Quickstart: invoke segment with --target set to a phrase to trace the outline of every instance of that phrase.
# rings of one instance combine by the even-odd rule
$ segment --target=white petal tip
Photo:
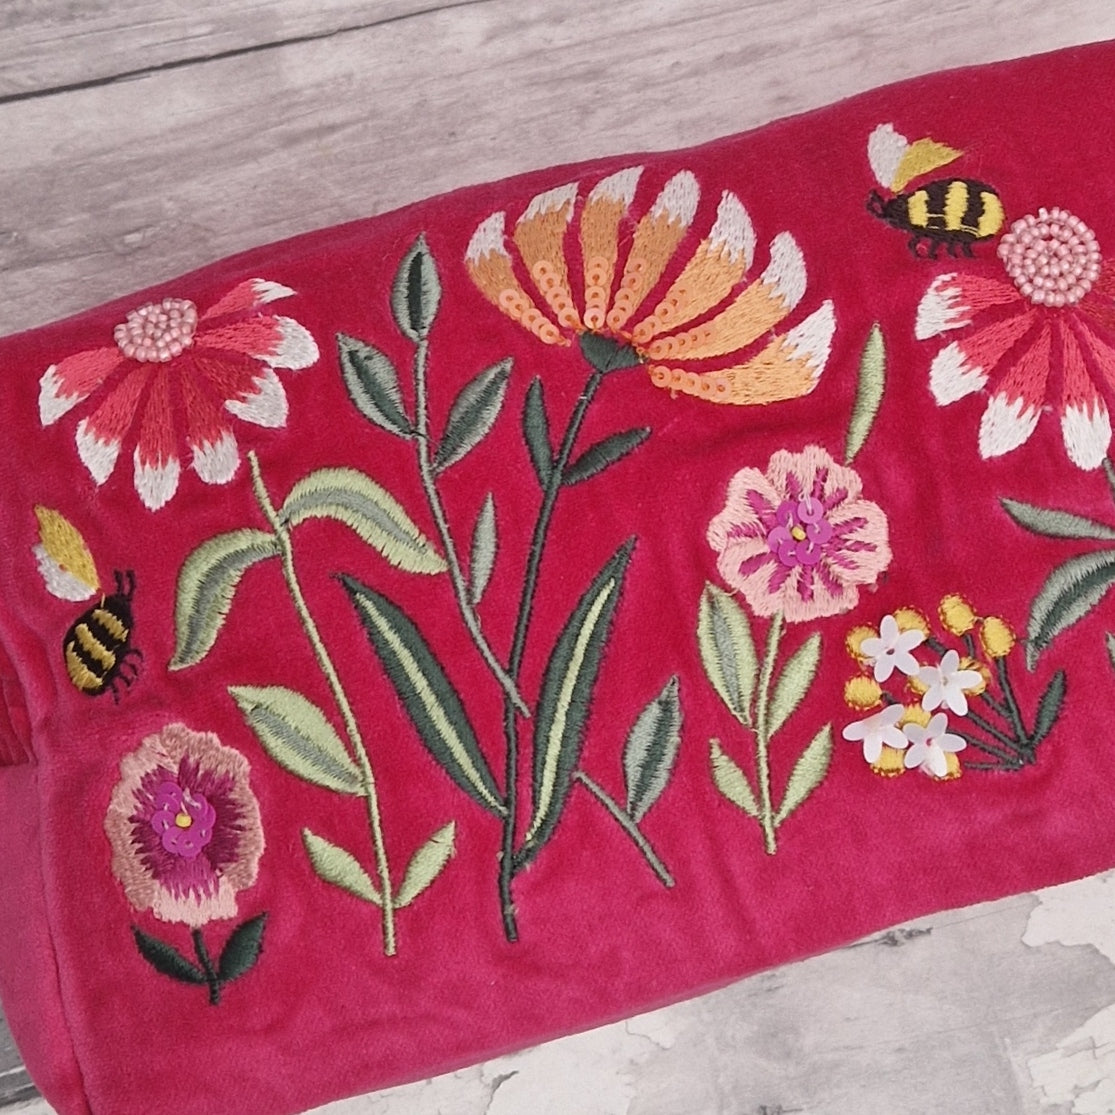
[[[203,481],[210,484],[223,484],[228,482],[235,476],[239,463],[239,456],[237,444],[231,432],[225,430],[215,442],[194,445],[192,463],[194,469]]]
[[[1009,402],[1004,395],[993,395],[981,420],[979,434],[979,451],[984,460],[1000,456],[1024,444],[1034,431],[1039,417],[1039,409],[1030,406],[1020,397]]]
[[[77,394],[71,395],[62,395],[62,382],[57,373],[57,366],[52,364],[40,378],[39,411],[41,424],[45,427],[52,424],[65,414],[81,400],[81,396]]]
[[[794,237],[788,232],[780,232],[771,242],[769,264],[762,274],[761,281],[772,289],[783,302],[787,313],[796,307],[804,295],[807,283],[807,275],[803,253]]]
[[[804,361],[810,366],[814,387],[818,381],[828,359],[835,330],[835,315],[833,302],[827,299],[821,306],[787,333],[785,339],[793,358]]]
[[[291,318],[276,316],[275,320],[279,327],[280,336],[273,351],[266,354],[258,354],[258,358],[273,367],[291,370],[301,370],[316,363],[320,355],[317,345],[309,331],[299,323]]]
[[[1074,464],[1085,471],[1099,468],[1106,456],[1111,441],[1112,431],[1109,414],[1105,405],[1100,401],[1090,407],[1071,405],[1066,408],[1062,418],[1062,434],[1067,453]]]
[[[620,202],[628,209],[633,202],[637,186],[643,171],[643,166],[635,166],[617,172],[603,179],[593,187],[588,196],[587,203],[598,201]]]
[[[520,225],[526,222],[554,212],[561,212],[564,207],[567,222],[571,217],[574,203],[577,195],[578,183],[574,182],[538,194],[531,201],[518,221]]]
[[[180,466],[176,457],[157,464],[142,462],[137,448],[134,458],[136,490],[145,506],[152,511],[158,510],[170,500],[177,490],[180,473]]]
[[[691,224],[695,216],[700,196],[700,185],[691,171],[683,170],[674,175],[664,186],[651,211],[652,217],[662,217],[687,227]]]
[[[933,359],[930,369],[930,389],[937,403],[943,407],[979,390],[987,383],[987,375],[979,365],[969,363],[961,348],[954,342],[941,349]]]
[[[242,420],[267,428],[277,428],[285,426],[288,414],[288,403],[285,391],[274,371],[269,368],[264,372],[254,378],[252,391],[238,399],[227,400],[225,406],[228,411]]]
[[[505,243],[505,225],[506,217],[504,211],[491,214],[477,227],[470,240],[465,255],[466,262],[472,264],[477,263],[489,255],[501,255],[509,258]]]
[[[279,283],[261,279],[253,279],[252,286],[259,304],[266,303],[291,296],[296,293],[293,289]]]
[[[909,145],[907,139],[895,130],[892,123],[884,123],[877,126],[870,135],[868,142],[868,157],[873,172],[879,184],[889,189],[893,181],[899,165]]]
[[[957,276],[952,273],[935,277],[918,305],[915,323],[915,338],[924,340],[967,325],[970,321],[970,308],[960,303],[961,290],[956,283]]]
[[[718,208],[716,220],[709,234],[709,242],[713,250],[725,252],[733,263],[743,258],[745,271],[753,262],[756,244],[756,236],[750,217],[739,198],[731,191],[724,191]]]
[[[121,447],[120,441],[105,441],[100,439],[89,429],[87,420],[82,420],[77,427],[75,439],[79,456],[98,486],[104,483],[112,473]]]

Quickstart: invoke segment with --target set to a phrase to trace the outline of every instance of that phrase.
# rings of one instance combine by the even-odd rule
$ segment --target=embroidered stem
[[[600,802],[635,844],[664,886],[671,888],[676,884],[672,875],[654,851],[650,843],[631,818],[607,793],[602,787],[582,771],[577,770],[574,775]]]
[[[279,520],[278,513],[265,487],[258,459],[254,451],[248,451],[248,457],[252,475],[253,489],[262,512],[272,529],[279,546],[284,577],[295,609],[339,710],[360,775],[364,798],[366,802],[382,902],[384,952],[388,957],[396,954],[393,893],[383,833],[378,794],[374,772],[353,711],[336,670],[309,609],[296,574],[289,531]]]
[[[1030,735],[1025,726],[1017,700],[1010,682],[1007,670],[1005,657],[997,657],[996,662],[996,669],[1000,688],[1006,704],[1008,716],[1018,736],[1018,745],[1029,746],[1031,742]]]
[[[982,730],[1013,752],[1021,745],[1025,743],[1025,739],[1013,739],[989,721],[975,713],[970,706],[965,717]]]
[[[508,671],[514,682],[518,681],[531,620],[541,562],[556,501],[564,480],[564,473],[589,407],[605,375],[601,370],[594,370],[574,407],[545,488],[542,502],[532,535],[527,565],[509,660]],[[515,860],[519,743],[516,709],[509,695],[504,696],[504,725],[506,744],[505,769],[505,802],[507,810],[504,820],[498,884],[505,934],[509,941],[517,941],[518,935],[511,883],[517,871]]]
[[[766,852],[773,855],[776,851],[776,844],[770,781],[768,721],[771,681],[784,623],[783,615],[780,610],[774,616],[768,636],[766,649],[761,669],[756,722],[757,769],[759,778],[760,800],[760,821],[764,833]]]
[[[209,990],[209,999],[210,1005],[219,1005],[221,984],[219,977],[203,939],[200,928],[193,928],[192,937],[195,953],[205,975]]]
[[[1013,747],[1008,751],[1003,750],[955,725],[950,725],[950,731],[964,739],[967,743],[988,754],[998,759],[1005,769],[1017,770],[1023,765],[1023,761]]]
[[[462,619],[474,643],[491,672],[521,715],[528,718],[531,714],[515,683],[496,656],[482,631],[477,614],[470,600],[456,547],[437,487],[430,449],[427,379],[428,342],[424,337],[417,344],[413,367],[416,399],[416,442],[421,482],[444,549],[454,593]]]

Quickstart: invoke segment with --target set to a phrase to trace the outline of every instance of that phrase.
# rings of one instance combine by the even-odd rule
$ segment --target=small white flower
[[[924,711],[932,711],[944,705],[957,715],[965,715],[969,709],[965,689],[975,690],[982,682],[982,676],[977,670],[959,669],[959,654],[954,650],[948,650],[938,666],[923,666],[917,672],[918,679],[926,688],[921,703]]]
[[[905,711],[900,703],[887,707],[865,719],[848,724],[842,731],[843,738],[853,742],[862,741],[864,759],[870,763],[875,763],[880,758],[884,745],[901,750],[907,747],[908,741],[902,730],[895,725]]]
[[[896,667],[907,676],[914,676],[921,666],[910,652],[924,642],[925,634],[916,628],[900,632],[896,618],[889,613],[882,620],[878,637],[864,639],[861,644],[861,653],[872,661],[875,680],[880,683],[888,680]]]
[[[967,747],[965,739],[947,731],[947,716],[943,713],[937,713],[931,719],[927,727],[912,723],[905,725],[903,731],[910,744],[904,756],[905,766],[909,769],[918,768],[938,778],[943,778],[948,774],[947,753],[958,753]]]

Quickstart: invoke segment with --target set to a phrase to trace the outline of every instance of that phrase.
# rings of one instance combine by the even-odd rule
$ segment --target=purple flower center
[[[824,545],[833,537],[833,529],[825,517],[823,504],[817,499],[807,495],[799,500],[787,500],[781,503],[775,515],[777,525],[767,535],[767,547],[785,567],[816,566],[822,558]]]
[[[154,811],[150,821],[151,827],[159,837],[165,852],[186,859],[195,859],[213,838],[216,811],[202,794],[183,789],[176,783],[167,781],[160,784],[154,798]]]

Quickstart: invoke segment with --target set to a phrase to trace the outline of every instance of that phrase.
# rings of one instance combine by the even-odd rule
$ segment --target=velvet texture
[[[911,82],[682,153],[547,170],[258,250],[58,324],[0,341],[4,738],[0,740],[0,991],[15,1037],[47,1099],[63,1114],[141,1115],[169,1102],[180,1115],[282,1113],[436,1072],[662,1004],[916,916],[1057,883],[1113,866],[1106,554],[1115,535],[1105,444],[1094,395],[1109,400],[1110,274],[1101,271],[1082,302],[1038,310],[1014,287],[995,251],[1015,218],[1062,206],[1115,254],[1115,147],[1111,146],[1115,46],[1102,45]],[[741,367],[729,384],[757,398],[726,406],[655,381],[682,364],[631,338],[721,216],[742,255],[754,257],[717,304],[693,319],[713,318],[772,258],[772,240],[789,232],[801,254],[782,263],[781,288],[803,287],[754,336],[696,370]],[[592,189],[618,178],[619,264],[605,288],[607,306],[640,220],[665,213],[647,248],[668,261],[625,327],[587,330],[582,238]],[[1017,340],[979,389],[941,405],[930,376],[940,350],[977,329],[957,304],[1006,320],[1016,299],[1036,338]],[[138,363],[113,331],[140,305],[188,299],[200,317],[178,330],[191,343],[145,364],[131,423],[118,400],[97,410]],[[267,516],[311,473],[357,469],[401,542],[361,536],[318,488],[285,520],[288,555]],[[962,183],[986,234],[909,243],[932,225],[932,183]],[[83,547],[35,518],[52,509],[82,537],[99,584],[86,600],[60,599],[44,578]],[[867,145],[882,124],[919,147],[922,171],[900,187],[879,181]],[[75,623],[96,605],[116,614],[108,665],[67,669]],[[482,262],[503,254],[555,345],[496,304]],[[932,307],[918,309],[938,275],[979,276],[986,286],[950,296],[953,329],[932,336]],[[564,260],[576,323],[545,302],[523,262]],[[917,663],[872,690],[887,615]],[[1005,378],[1007,420],[985,437],[985,451],[1036,425],[1023,445],[981,453],[980,424]],[[601,375],[563,467],[562,434],[597,366],[630,365]],[[933,758],[934,714],[983,743]],[[512,670],[525,571],[539,555],[533,611]],[[877,730],[874,771],[852,724],[902,706]],[[896,228],[867,209],[871,190],[906,200]],[[634,430],[547,490],[595,443]],[[1051,587],[1050,571],[1081,554],[1101,555]],[[515,240],[532,198],[578,182],[533,210],[541,215]],[[507,787],[508,718],[517,726],[514,795]],[[464,584],[455,586],[439,515],[453,537]],[[542,384],[551,459],[540,451],[537,387]],[[461,617],[471,609],[504,683]],[[1091,520],[1090,528],[1018,508],[1057,509]],[[761,366],[752,360],[773,335],[790,339]],[[187,431],[213,450],[191,468]],[[382,860],[400,906],[386,917]],[[1070,460],[1061,415],[1080,417]],[[224,558],[198,550],[236,530]],[[494,536],[477,522],[492,492]]]

